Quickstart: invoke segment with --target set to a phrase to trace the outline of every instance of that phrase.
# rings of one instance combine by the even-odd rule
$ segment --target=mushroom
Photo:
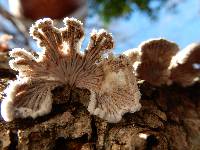
[[[72,88],[81,88],[88,89],[91,93],[88,109],[90,113],[98,116],[110,122],[117,122],[121,120],[123,114],[127,112],[134,112],[140,109],[141,106],[139,102],[140,96],[131,62],[128,57],[124,55],[117,57],[109,55],[109,58],[104,58],[104,54],[109,52],[109,50],[113,48],[114,43],[111,35],[104,30],[92,30],[90,41],[84,53],[80,53],[81,44],[84,36],[83,26],[81,22],[73,18],[64,18],[65,27],[59,29],[53,26],[53,20],[46,18],[37,21],[31,28],[30,33],[33,38],[37,40],[39,46],[43,49],[41,53],[38,53],[39,56],[37,57],[23,49],[14,49],[10,52],[10,56],[14,58],[9,63],[11,68],[19,72],[17,79],[10,84],[5,91],[6,96],[1,105],[1,113],[4,120],[11,121],[16,118],[23,118],[30,117],[34,118],[48,114],[51,110],[53,100],[51,91],[60,85],[69,86]]]
[[[139,103],[140,97],[140,93],[138,89],[136,79],[133,73],[133,68],[128,58],[123,55],[118,56],[120,57],[108,58],[109,59],[103,61],[104,79],[101,85],[101,87],[99,91],[95,92],[91,90],[90,102],[89,103],[88,109],[90,113],[98,116],[110,122],[114,123],[119,122],[122,118],[123,114],[129,112],[133,113],[141,109],[141,104]]]
[[[199,80],[200,74],[200,43],[195,43],[188,45],[185,49],[181,50],[172,60],[171,65],[171,74],[170,78],[172,81],[177,83],[183,86],[187,86],[192,85],[195,81]]]
[[[138,61],[140,61],[140,57],[141,55],[139,50],[137,49],[139,48],[135,48],[127,50],[124,52],[122,53],[127,56],[131,62],[133,64]]]
[[[164,39],[152,39],[141,43],[138,49],[140,56],[140,60],[135,63],[137,64],[134,64],[136,72],[137,77],[140,79],[145,80],[151,84],[156,86],[160,86],[164,84],[168,84],[169,82],[170,71],[169,68],[172,57],[176,54],[179,49],[177,45],[175,43],[168,41]]]

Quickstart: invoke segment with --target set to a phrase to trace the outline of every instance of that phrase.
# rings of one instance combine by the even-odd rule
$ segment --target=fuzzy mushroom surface
[[[135,62],[134,66],[137,77],[142,80],[145,80],[151,84],[156,86],[160,86],[164,84],[168,84],[170,75],[171,72],[169,68],[171,61],[172,57],[178,52],[179,48],[176,43],[167,40],[165,39],[160,38],[156,39],[152,39],[142,42],[137,49],[139,56],[139,60]],[[134,54],[136,53],[135,50],[128,56],[130,57]]]
[[[140,93],[138,89],[136,80],[131,62],[126,55],[104,57],[104,53],[110,53],[110,49],[113,49],[114,43],[111,35],[104,30],[93,30],[91,34],[90,41],[84,53],[80,52],[81,46],[84,36],[83,26],[81,22],[73,18],[64,18],[65,27],[59,29],[54,26],[51,19],[46,18],[37,21],[31,28],[30,31],[31,36],[38,42],[38,46],[42,48],[42,52],[38,53],[38,57],[23,49],[18,48],[11,51],[10,56],[14,58],[9,63],[12,69],[16,70],[19,73],[16,80],[11,82],[5,91],[6,95],[1,104],[1,114],[5,121],[11,121],[17,118],[23,118],[30,117],[35,118],[39,116],[42,116],[51,112],[53,100],[51,91],[61,85],[66,85],[72,87],[83,88],[88,89],[91,93],[88,107],[88,111],[92,114],[96,115],[110,122],[116,122],[120,121],[124,113],[129,112],[133,113],[139,110],[141,106],[139,102],[140,97]]]
[[[196,82],[195,81],[199,80],[200,76],[200,43],[192,43],[175,55],[171,62],[171,67],[170,65],[171,73],[170,78],[172,81],[177,83],[183,86],[189,86]]]

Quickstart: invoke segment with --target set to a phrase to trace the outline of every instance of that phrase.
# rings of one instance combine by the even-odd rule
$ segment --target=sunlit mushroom
[[[170,71],[169,68],[172,57],[176,54],[179,49],[177,45],[175,43],[168,41],[164,39],[152,39],[141,43],[138,49],[138,50],[140,54],[140,60],[136,65],[136,69],[137,77],[140,79],[145,80],[153,85],[158,86],[160,86],[164,84],[168,84],[170,75]]]
[[[19,74],[16,81],[11,82],[5,92],[6,96],[1,105],[1,113],[4,120],[11,121],[16,118],[23,118],[30,117],[35,118],[49,113],[51,110],[53,100],[51,91],[60,85],[67,85],[71,87],[85,88],[91,91],[91,94],[88,109],[90,113],[98,116],[110,122],[117,122],[121,120],[123,114],[127,112],[134,112],[140,109],[141,106],[139,102],[140,97],[140,93],[138,89],[131,62],[125,55],[116,57],[103,58],[104,54],[110,51],[113,47],[114,43],[111,35],[104,30],[93,30],[90,41],[84,53],[80,53],[80,49],[84,34],[82,23],[74,18],[65,18],[64,22],[66,26],[60,29],[53,26],[53,21],[50,19],[45,19],[39,20],[31,27],[30,32],[32,37],[37,40],[38,44],[43,50],[38,57],[34,56],[25,50],[21,49],[14,49],[10,52],[10,56],[14,58],[9,62],[12,69],[17,70]]]
[[[189,45],[185,48],[186,49],[181,50],[173,59],[171,63],[171,75],[170,77],[172,81],[177,83],[183,86],[187,86],[192,85],[195,81],[199,80],[200,76],[200,43],[194,43]]]

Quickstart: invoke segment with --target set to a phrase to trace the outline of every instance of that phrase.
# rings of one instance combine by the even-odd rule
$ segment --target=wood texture
[[[139,87],[142,94],[141,105],[142,103],[142,108],[140,111],[133,114],[125,114],[120,123],[113,124],[107,123],[103,120],[89,114],[85,106],[81,105],[79,101],[87,103],[90,95],[89,91],[82,89],[72,89],[70,95],[66,97],[65,94],[66,89],[61,87],[53,91],[55,101],[52,112],[48,115],[38,118],[34,120],[29,118],[25,119],[19,119],[9,123],[5,123],[1,117],[0,122],[0,149],[7,150],[5,149],[34,150],[41,149],[41,147],[45,150],[57,149],[78,150],[99,150],[103,149],[108,150],[132,150],[137,149],[142,150],[146,149],[163,150],[171,149],[184,150],[199,150],[200,146],[200,84],[198,83],[190,87],[184,88],[174,85],[157,88],[145,82],[140,82]],[[56,104],[56,99],[63,99],[62,104]],[[1,85],[4,87],[5,82],[1,81]]]

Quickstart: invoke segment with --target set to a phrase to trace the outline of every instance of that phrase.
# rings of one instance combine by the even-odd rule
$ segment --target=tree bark
[[[141,150],[145,149],[162,150],[172,149],[183,150],[196,150],[200,149],[200,83],[194,84],[193,86],[185,88],[175,85],[159,87],[155,87],[145,82],[138,83],[142,96],[140,101],[142,105],[141,110],[133,114],[129,113],[124,115],[122,120],[118,123],[113,124],[105,122],[105,121],[95,116],[91,116],[84,105],[81,104],[80,101],[87,105],[90,93],[84,89],[72,89],[70,94],[66,94],[66,88],[60,87],[53,91],[55,103],[51,113],[47,115],[34,120],[30,118],[24,119],[18,119],[7,124],[1,117],[0,122],[0,149],[39,150],[37,149],[49,150],[53,149],[64,150],[123,150]],[[6,86],[5,80],[1,80],[1,90]],[[59,99],[63,99],[62,103],[57,103]]]

